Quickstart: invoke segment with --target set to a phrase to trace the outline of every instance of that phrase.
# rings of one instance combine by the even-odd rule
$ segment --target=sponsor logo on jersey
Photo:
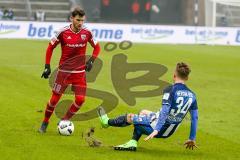
[[[87,45],[84,43],[82,44],[66,44],[66,46],[73,48],[84,47]]]
[[[71,36],[68,36],[67,39],[72,39]]]
[[[164,101],[165,100],[169,100],[168,99],[170,95],[169,93],[165,93],[163,96]]]

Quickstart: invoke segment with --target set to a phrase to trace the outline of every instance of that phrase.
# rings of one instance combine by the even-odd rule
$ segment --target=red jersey
[[[75,32],[71,30],[71,25],[69,25],[59,30],[51,40],[48,47],[46,54],[46,64],[50,64],[50,62],[53,50],[60,42],[61,46],[61,50],[62,52],[61,57],[59,63],[59,70],[63,72],[70,72],[72,73],[80,71],[84,71],[85,67],[85,58],[87,45],[88,41],[94,49],[93,52],[92,56],[96,58],[98,55],[100,51],[100,47],[98,43],[94,39],[92,34],[91,31],[84,27],[78,32],[76,34]]]

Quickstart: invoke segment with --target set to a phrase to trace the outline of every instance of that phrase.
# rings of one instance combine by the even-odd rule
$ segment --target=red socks
[[[63,118],[63,120],[67,120],[71,119],[73,115],[75,115],[78,110],[79,110],[81,106],[84,102],[84,97],[82,96],[75,96],[75,102],[71,105],[69,109]]]
[[[43,122],[44,122],[48,123],[51,116],[54,110],[56,105],[61,97],[61,95],[59,94],[57,94],[53,92],[52,96],[46,107],[45,112],[45,116]]]

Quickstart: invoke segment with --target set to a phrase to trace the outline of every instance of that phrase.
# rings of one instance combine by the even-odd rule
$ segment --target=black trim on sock
[[[129,125],[131,125],[131,124],[127,122],[127,114],[123,115],[122,115],[118,117],[111,119],[108,120],[108,124],[111,126],[120,127],[125,127]]]

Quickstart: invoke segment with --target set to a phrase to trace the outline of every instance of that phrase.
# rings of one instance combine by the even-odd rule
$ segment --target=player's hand
[[[51,71],[50,64],[45,64],[45,68],[42,74],[41,78],[45,77],[43,78],[47,79],[51,73]]]
[[[85,70],[88,72],[90,72],[91,71],[94,60],[95,60],[94,57],[92,57],[86,62],[86,66]]]
[[[192,149],[193,150],[195,146],[197,148],[196,142],[193,140],[188,140],[183,144],[186,145],[186,149]]]
[[[157,129],[156,131],[155,129],[149,136],[144,139],[146,141],[155,137],[158,133]]]

